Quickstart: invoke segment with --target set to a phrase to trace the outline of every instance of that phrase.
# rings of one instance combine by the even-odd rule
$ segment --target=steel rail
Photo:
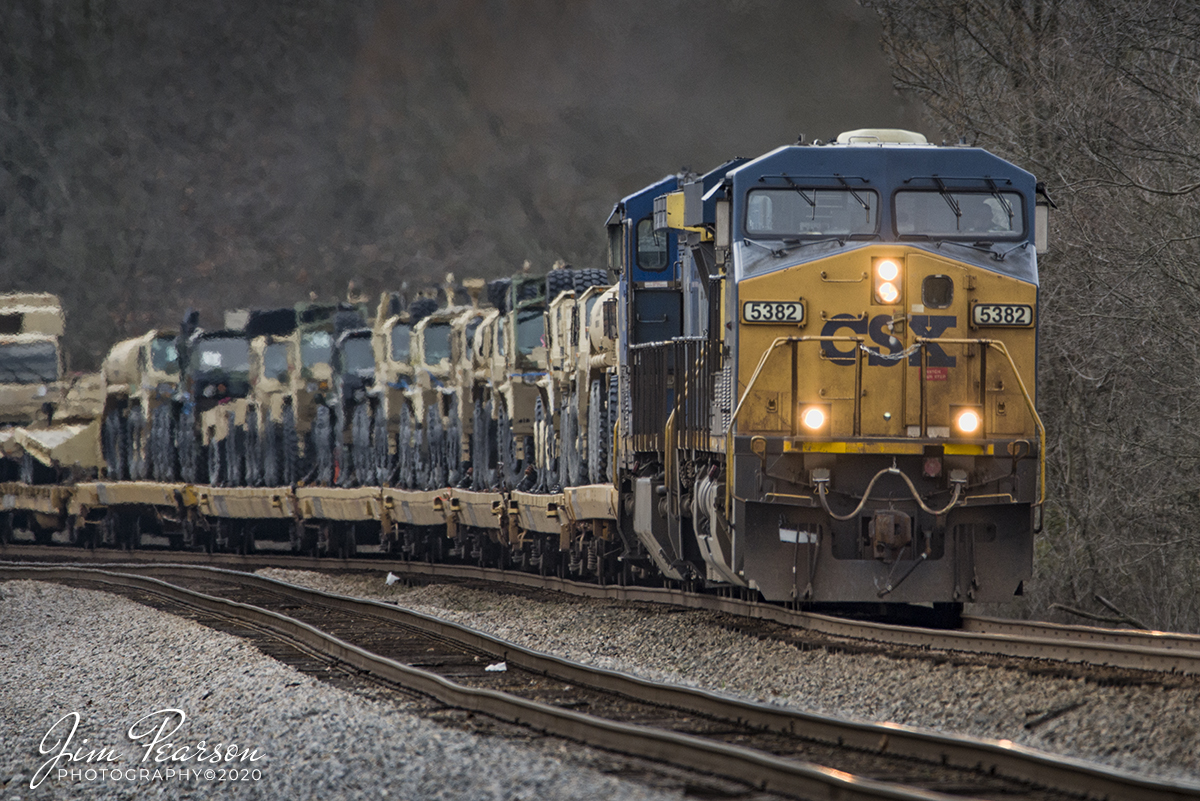
[[[465,687],[430,672],[385,658],[328,634],[308,624],[273,611],[189,590],[151,577],[70,566],[39,567],[0,565],[0,578],[83,581],[148,592],[205,612],[248,624],[377,677],[431,697],[448,706],[475,712],[603,749],[658,761],[710,775],[722,776],[762,790],[809,799],[848,801],[887,799],[893,801],[948,801],[960,797],[904,787],[698,737],[604,719],[487,689]],[[1196,795],[1159,795],[1154,798],[1200,798],[1200,786]]]
[[[962,630],[938,630],[840,618],[757,601],[664,588],[594,584],[509,570],[386,559],[341,560],[273,554],[248,555],[218,554],[209,555],[143,551],[126,553],[123,557],[157,563],[163,560],[212,563],[251,571],[268,564],[279,568],[317,571],[349,567],[392,572],[405,576],[483,581],[557,592],[587,598],[663,604],[765,620],[830,636],[920,649],[939,650],[1200,676],[1200,636],[1001,620],[966,616]],[[65,549],[48,546],[10,545],[0,550],[0,556],[29,558],[67,553]],[[91,563],[111,562],[113,554],[97,551],[71,551],[71,557]]]
[[[307,604],[317,603],[352,615],[373,616],[475,650],[486,652],[524,669],[577,685],[622,695],[635,700],[738,723],[759,729],[871,752],[909,757],[932,763],[977,770],[1039,786],[1096,798],[1160,799],[1169,798],[1200,798],[1200,784],[1166,783],[1076,759],[1054,755],[1004,741],[945,735],[895,724],[854,721],[723,696],[702,690],[652,681],[534,651],[469,628],[387,603],[330,593],[256,575],[210,567],[161,565],[137,568],[142,572],[161,572],[204,580],[219,580],[276,593]]]
[[[1062,640],[1077,642],[1100,642],[1138,646],[1149,646],[1167,650],[1179,650],[1200,653],[1200,635],[1152,630],[1138,629],[1108,628],[1075,624],[1059,624],[1039,621],[1015,620],[982,616],[964,616],[962,630],[979,633],[1053,637]]]

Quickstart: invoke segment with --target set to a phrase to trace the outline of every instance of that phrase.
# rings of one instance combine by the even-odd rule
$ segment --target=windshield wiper
[[[745,237],[742,239],[745,244],[753,245],[768,251],[777,258],[781,257],[791,251],[812,245],[836,242],[840,246],[844,246],[848,240],[854,239],[858,240],[879,238],[879,233],[864,234],[857,233],[813,239],[804,239],[792,237],[779,239],[777,245]]]
[[[936,182],[941,196],[950,207],[956,218],[956,228],[960,228],[962,213],[961,207],[941,178],[937,176],[933,176],[934,181]]]
[[[835,176],[842,185],[862,207],[866,211],[870,211],[870,204],[862,198],[855,189],[852,188],[847,180],[839,174],[835,174]]]
[[[989,177],[986,180],[989,186],[992,195],[1001,205],[1008,218],[1010,231],[1012,227],[1012,221],[1014,214],[1011,205],[998,189],[994,180]]]

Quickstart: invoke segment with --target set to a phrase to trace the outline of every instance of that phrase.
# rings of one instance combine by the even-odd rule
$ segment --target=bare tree
[[[1200,500],[1195,479],[1200,453],[1198,426],[1200,264],[1200,94],[1200,9],[1194,3],[1139,0],[920,0],[870,0],[884,25],[884,44],[897,86],[918,92],[940,128],[1025,165],[1047,182],[1060,206],[1052,224],[1053,254],[1041,260],[1040,406],[1049,430],[1050,496],[1046,530],[1038,544],[1036,581],[1025,611],[1044,614],[1052,602],[1085,605],[1099,592],[1128,612],[1165,628],[1199,629]]]

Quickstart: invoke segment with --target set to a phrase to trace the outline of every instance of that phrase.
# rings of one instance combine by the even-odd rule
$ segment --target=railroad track
[[[265,553],[249,555],[148,551],[97,551],[49,546],[9,545],[0,549],[0,560],[73,561],[100,564],[112,563],[113,558],[150,565],[176,563],[217,566],[237,570],[253,570],[265,567],[304,570],[356,569],[393,572],[401,576],[475,581],[553,591],[581,597],[630,602],[662,603],[773,622],[830,637],[921,650],[936,650],[1181,675],[1200,675],[1200,635],[1080,626],[965,616],[961,630],[947,631],[839,618],[731,596],[692,593],[681,590],[632,586],[604,586],[527,573],[463,565],[433,564],[381,558],[337,560]]]
[[[20,566],[0,564],[0,579],[33,579],[75,582],[151,594],[209,614],[230,618],[446,704],[592,745],[739,781],[757,789],[805,798],[1039,798],[1075,797],[1149,799],[1200,798],[1200,785],[1157,782],[1122,772],[1005,743],[933,734],[890,724],[865,724],[726,698],[708,692],[648,681],[534,652],[463,627],[383,603],[333,595],[249,574],[198,566],[142,566],[137,573],[75,566]],[[484,668],[502,662],[507,670],[490,672]],[[145,573],[170,577],[170,584]]]

